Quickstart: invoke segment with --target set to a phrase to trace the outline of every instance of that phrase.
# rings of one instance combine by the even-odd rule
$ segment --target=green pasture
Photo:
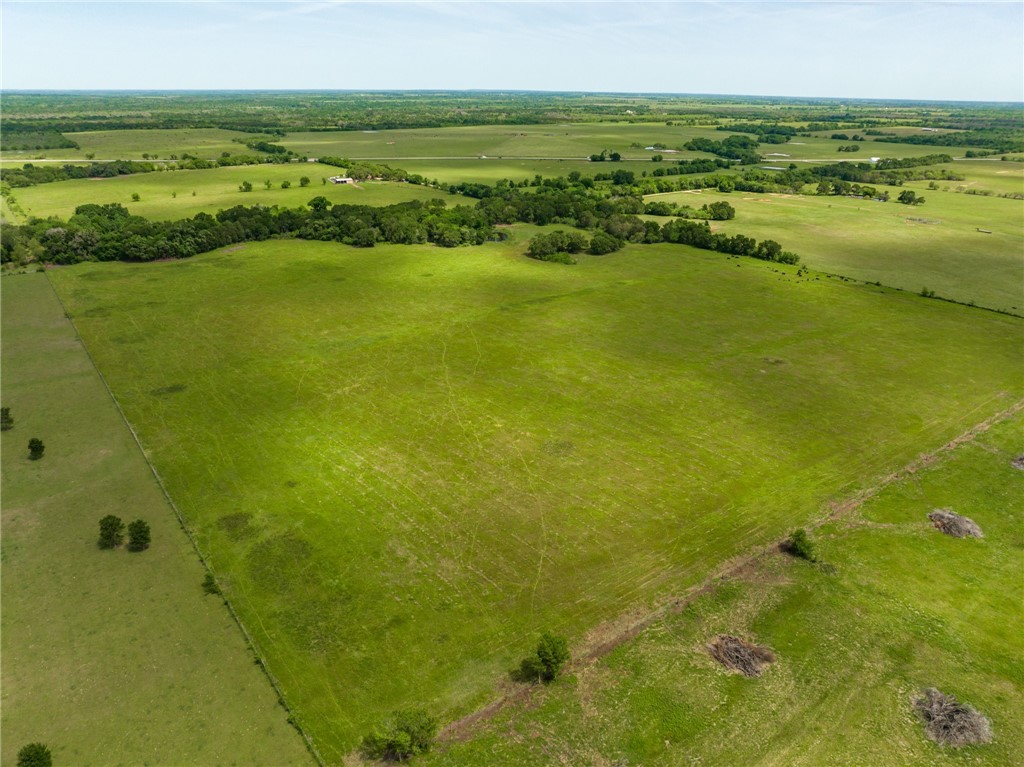
[[[712,128],[657,124],[603,123],[576,123],[563,125],[481,126],[373,131],[369,132],[351,131],[291,133],[278,142],[298,153],[311,156],[344,156],[389,161],[404,168],[408,160],[472,159],[484,156],[489,159],[507,160],[560,158],[566,160],[582,160],[605,149],[619,152],[625,160],[647,161],[656,152],[630,146],[635,142],[644,147],[659,143],[671,147],[681,147],[692,138],[701,137],[720,141],[732,134]],[[963,154],[963,149],[894,144],[872,143],[855,155],[836,152],[839,147],[850,142],[816,137],[794,137],[790,143],[779,145],[762,144],[757,151],[764,155],[778,155],[767,159],[775,162],[860,160],[870,157],[908,157],[943,152],[956,156]],[[666,160],[713,156],[706,153],[685,151],[674,153],[660,152]],[[616,168],[615,163],[593,164],[597,169]]]
[[[590,767],[609,765],[694,765],[781,767],[1018,765],[1024,762],[1024,626],[1020,610],[1024,473],[1009,465],[1024,447],[1024,419],[1018,417],[911,477],[888,487],[849,519],[828,525],[815,534],[821,564],[814,565],[775,554],[678,613],[667,616],[599,662],[536,692],[530,706],[514,705],[478,730],[471,740],[442,748],[420,763],[448,767],[485,764],[521,767],[562,764]],[[927,739],[911,705],[914,696],[932,686],[976,707],[991,719],[994,738],[989,745],[943,748]],[[720,633],[739,635],[774,649],[778,660],[760,678],[748,679],[727,672],[706,653],[705,645]],[[952,539],[934,530],[926,516],[934,508],[949,507],[977,521],[986,535],[983,539]]]
[[[2,605],[2,764],[13,766],[20,747],[39,740],[51,749],[55,765],[108,767],[112,765],[301,765],[313,762],[246,646],[238,627],[219,598],[202,594],[204,570],[76,336],[44,273],[2,278],[3,406],[11,408],[15,428],[2,433]],[[142,553],[97,548],[98,520],[109,513],[127,522],[141,517],[151,525],[152,545]],[[44,458],[30,462],[26,446],[32,436],[44,441]]]
[[[446,250],[423,245],[355,249],[332,243],[269,240],[174,263],[85,264],[52,271],[50,276],[236,607],[286,691],[297,717],[332,762],[338,762],[372,726],[397,708],[422,704],[446,721],[484,704],[544,628],[567,635],[576,647],[593,628],[628,611],[648,609],[702,581],[723,562],[822,515],[823,504],[851,493],[1024,395],[1023,323],[1014,318],[776,266],[672,245],[638,246],[568,267],[523,258],[527,229],[518,229],[510,243]]]
[[[243,154],[251,152],[243,145],[232,139],[250,140],[264,138],[255,134],[211,128],[186,129],[107,130],[64,133],[67,138],[79,144],[79,150],[71,148],[4,152],[5,160],[16,160],[20,158],[30,162],[33,158],[50,158],[76,160],[88,160],[87,155],[94,154],[93,161],[116,160],[142,160],[142,154],[156,155],[162,160],[169,160],[172,153],[179,158],[186,154],[206,159],[216,159],[224,152]]]
[[[935,181],[942,191],[963,192],[970,190],[988,190],[996,195],[1005,194],[1024,194],[1024,163],[1001,161],[997,159],[966,159],[933,167],[950,170],[966,177],[961,181]],[[905,185],[920,191],[928,189],[929,181],[906,182]]]
[[[1024,219],[1021,201],[926,190],[927,182],[917,182],[915,186],[927,199],[922,206],[909,206],[894,202],[900,188],[890,188],[893,200],[887,203],[832,196],[761,194],[738,192],[725,194],[714,191],[669,193],[649,196],[647,200],[668,200],[697,207],[718,200],[726,200],[736,208],[736,219],[712,223],[713,230],[778,240],[786,249],[797,252],[809,267],[917,292],[926,287],[944,297],[1024,314]]]
[[[448,194],[434,189],[404,183],[364,182],[357,185],[335,185],[322,180],[344,173],[343,169],[320,164],[303,163],[235,166],[204,170],[163,171],[104,179],[80,179],[45,184],[14,190],[15,197],[27,215],[41,217],[52,216],[69,217],[80,204],[121,203],[133,213],[155,219],[175,219],[193,216],[200,212],[212,213],[238,205],[274,205],[293,207],[304,205],[317,196],[324,196],[333,203],[384,205],[419,199],[450,198]],[[245,180],[253,184],[252,192],[240,192],[239,187]],[[300,179],[305,176],[312,180],[308,187],[299,187]],[[291,182],[291,188],[281,189],[281,181]],[[132,201],[132,194],[139,194],[140,202]],[[272,189],[265,189],[266,180],[271,181]]]

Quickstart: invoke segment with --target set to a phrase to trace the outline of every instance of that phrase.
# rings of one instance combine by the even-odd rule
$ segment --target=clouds
[[[573,2],[277,2],[22,3],[6,0],[3,5],[3,84],[4,88],[105,89],[493,89],[631,91],[979,100],[1021,100],[1024,95],[1022,8],[1020,3],[663,2],[659,3]]]

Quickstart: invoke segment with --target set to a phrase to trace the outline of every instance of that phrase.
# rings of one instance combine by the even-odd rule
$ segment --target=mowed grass
[[[14,429],[2,433],[2,677],[2,763],[13,765],[19,748],[35,740],[48,744],[57,765],[301,765],[313,762],[243,640],[242,634],[219,598],[202,595],[203,568],[74,333],[44,274],[3,277],[3,402],[15,419]],[[141,517],[152,526],[152,546],[142,553],[97,548],[98,520],[109,513],[127,522]],[[46,450],[43,459],[30,462],[26,446],[32,436],[43,440]]]
[[[714,191],[669,193],[649,196],[645,199],[671,201],[696,206],[724,199],[736,208],[736,219],[711,224],[715,231],[775,240],[798,254],[809,267],[916,292],[925,287],[944,297],[1020,314],[1024,312],[1024,203],[1016,200],[921,190],[927,200],[923,206],[908,206],[891,201],[887,203],[832,196],[761,194],[738,192],[724,194]],[[891,193],[894,199],[899,190],[893,187]]]
[[[1020,608],[1024,515],[1024,473],[1009,464],[1024,449],[1024,419],[1018,417],[884,491],[852,516],[815,533],[821,566],[773,555],[677,614],[669,615],[604,659],[536,693],[530,706],[515,705],[478,730],[469,742],[451,745],[421,761],[425,765],[579,765],[687,765],[821,767],[856,764],[880,767],[912,765],[1018,765],[1024,762],[1024,628]],[[911,705],[914,697],[931,686],[976,707],[992,721],[992,743],[958,749],[939,746],[927,739]],[[774,649],[778,660],[758,679],[728,673],[708,655],[705,645],[720,633],[743,636]],[[953,539],[932,528],[926,514],[947,506],[977,521],[985,539]]]
[[[344,173],[342,169],[321,164],[290,163],[283,165],[238,166],[204,170],[156,172],[104,179],[86,179],[57,182],[15,190],[15,197],[27,216],[45,217],[49,216],[70,217],[78,205],[117,203],[124,205],[132,213],[155,219],[175,219],[193,216],[200,212],[212,213],[238,205],[275,205],[297,208],[317,196],[323,196],[335,204],[389,205],[412,200],[451,199],[448,194],[428,187],[392,182],[362,182],[358,186],[323,183],[323,179]],[[253,184],[252,192],[240,192],[239,187],[245,180]],[[311,184],[306,187],[299,187],[301,177],[309,177]],[[281,181],[290,181],[289,189],[281,189]],[[132,194],[140,194],[139,202],[132,201]],[[265,189],[266,180],[271,181],[272,189]]]
[[[523,258],[527,229],[509,243],[458,249],[394,246],[360,250],[329,243],[271,241],[167,264],[81,264],[50,273],[110,382],[296,711],[329,759],[335,762],[395,708],[421,704],[445,720],[482,705],[543,628],[563,633],[575,643],[601,622],[660,603],[706,578],[720,563],[819,515],[823,502],[847,494],[1024,395],[1023,324],[1019,319],[821,277],[797,279],[794,270],[670,245],[636,246],[570,267]]]

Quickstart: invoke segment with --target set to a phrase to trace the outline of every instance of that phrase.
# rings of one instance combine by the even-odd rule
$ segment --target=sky
[[[234,2],[194,0],[187,2],[47,2],[43,0],[1,0],[0,5],[0,86],[4,89],[163,89],[350,90],[459,89],[685,93],[933,100],[1024,101],[1024,2],[737,2],[527,2]]]

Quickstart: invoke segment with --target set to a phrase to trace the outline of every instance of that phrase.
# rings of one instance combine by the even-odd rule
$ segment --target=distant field
[[[680,614],[668,616],[606,658],[536,694],[531,707],[512,706],[465,743],[453,744],[421,761],[424,765],[518,767],[566,764],[593,766],[613,764],[679,766],[697,764],[744,767],[818,767],[857,764],[887,767],[1024,764],[1024,665],[1024,631],[1020,611],[1024,474],[1009,465],[1024,447],[1024,419],[1019,417],[886,490],[844,521],[826,526],[817,534],[819,555],[834,572],[776,555],[697,601]],[[993,743],[959,749],[943,748],[927,740],[910,704],[921,689],[934,686],[976,707],[992,720]],[[740,634],[774,649],[778,661],[757,680],[728,674],[710,658],[703,646],[719,633]],[[925,516],[936,507],[950,507],[980,523],[985,539],[949,539],[933,528]]]
[[[72,329],[44,274],[3,277],[3,405],[10,408],[16,425],[2,434],[2,678],[2,764],[14,766],[16,752],[29,742],[42,741],[52,750],[55,765],[106,767],[110,765],[309,765],[312,760],[258,667],[220,599],[202,594],[204,570]],[[102,551],[96,546],[99,519],[108,514],[150,522],[153,545],[146,552]],[[41,437],[47,450],[39,462],[28,461],[26,445],[31,437]]]
[[[991,191],[996,194],[1011,193],[1024,194],[1024,163],[1001,161],[997,159],[968,159],[940,165],[934,167],[949,170],[967,177],[962,181],[936,181],[940,188],[953,191],[974,189]],[[928,181],[906,182],[909,187],[919,190],[928,188]]]
[[[334,762],[355,746],[363,733],[394,709],[419,704],[449,720],[481,705],[545,627],[562,632],[576,644],[601,622],[680,594],[726,560],[821,515],[823,503],[846,495],[1024,395],[1024,324],[1018,319],[823,277],[796,278],[794,269],[667,245],[634,247],[569,268],[521,257],[530,228],[517,228],[510,243],[452,250],[400,245],[361,250],[330,243],[271,241],[167,264],[84,264],[50,272],[85,338],[275,673],[302,723]]]
[[[172,153],[180,158],[185,153],[207,159],[219,158],[222,152],[237,154],[251,153],[244,145],[232,140],[238,138],[249,140],[261,137],[245,132],[209,128],[205,129],[178,129],[112,130],[64,133],[67,138],[79,144],[80,149],[47,149],[5,153],[5,161],[23,158],[26,162],[36,157],[87,160],[86,154],[95,154],[95,161],[123,159],[141,160],[143,154],[158,155],[160,159],[167,160]]]
[[[72,180],[39,185],[15,190],[15,197],[27,215],[42,217],[54,215],[67,218],[77,206],[88,203],[121,203],[133,213],[156,219],[173,219],[192,216],[200,212],[211,213],[237,205],[277,205],[292,207],[303,205],[316,196],[325,196],[333,203],[384,205],[418,199],[451,198],[448,194],[434,189],[402,183],[366,182],[358,186],[323,184],[321,180],[342,173],[342,169],[319,164],[291,163],[284,165],[243,166],[191,171],[166,171],[103,179]],[[253,191],[242,193],[238,186],[245,181],[253,183]],[[302,176],[310,178],[310,186],[303,188],[298,184]],[[281,182],[286,180],[291,183],[290,189],[280,189]],[[134,193],[141,195],[139,203],[131,200]],[[274,187],[268,190],[263,184],[269,179]]]
[[[842,197],[740,193],[722,194],[715,191],[669,193],[650,196],[648,200],[667,200],[695,206],[724,198],[738,210],[735,220],[714,223],[713,230],[774,239],[798,254],[810,267],[917,292],[926,287],[944,297],[1019,313],[1024,312],[1024,244],[1024,221],[1020,201],[927,190],[927,181],[911,185],[927,197],[923,206],[906,206],[893,201],[882,203]],[[991,230],[991,234],[977,232],[978,228]]]
[[[279,142],[293,150],[313,157],[321,155],[346,156],[354,158],[393,158],[402,168],[406,159],[474,158],[483,155],[490,159],[542,158],[583,159],[604,149],[619,152],[623,158],[647,161],[655,152],[632,147],[633,142],[645,147],[659,142],[670,148],[680,147],[692,138],[703,137],[719,141],[732,134],[708,127],[670,126],[664,124],[583,123],[579,124],[518,126],[484,126],[356,132],[351,131],[291,133]],[[876,143],[865,145],[857,155],[837,154],[837,148],[850,142],[820,138],[795,137],[789,144],[760,146],[759,153],[785,155],[785,161],[816,160],[866,160],[869,156],[892,157],[909,157],[941,152],[962,157],[964,149]],[[702,152],[683,151],[676,154],[664,154],[666,160],[713,156]],[[602,170],[615,164],[606,163],[592,166]]]

